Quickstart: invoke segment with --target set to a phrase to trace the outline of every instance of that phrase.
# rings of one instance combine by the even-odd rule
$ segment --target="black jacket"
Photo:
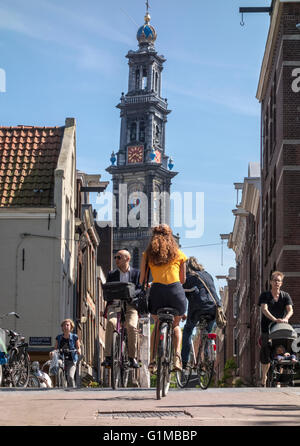
[[[201,314],[215,314],[216,307],[215,303],[207,290],[201,281],[198,276],[198,274],[206,284],[216,301],[218,306],[221,306],[221,302],[217,294],[212,276],[208,272],[204,271],[197,271],[197,274],[188,274],[186,281],[183,287],[187,289],[197,286],[200,292],[185,293],[189,302],[188,312],[188,316],[191,317],[193,313],[197,311]]]

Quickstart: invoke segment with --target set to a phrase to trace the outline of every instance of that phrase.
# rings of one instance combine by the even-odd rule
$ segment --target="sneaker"
[[[111,357],[105,357],[105,359],[101,364],[101,366],[106,367],[111,367]]]
[[[139,365],[136,359],[134,358],[129,358],[129,367],[131,368],[135,368],[135,369],[139,368]]]

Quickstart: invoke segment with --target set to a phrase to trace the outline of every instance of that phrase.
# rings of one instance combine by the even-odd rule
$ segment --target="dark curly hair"
[[[178,251],[178,246],[173,236],[171,228],[166,224],[161,224],[153,228],[152,237],[146,250],[146,256],[149,262],[153,263],[155,265],[161,265],[166,264],[173,260],[177,257]]]

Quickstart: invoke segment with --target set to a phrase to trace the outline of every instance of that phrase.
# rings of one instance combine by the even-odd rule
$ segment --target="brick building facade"
[[[272,271],[279,270],[285,273],[283,289],[291,294],[294,302],[294,315],[291,320],[292,323],[299,323],[300,319],[299,291],[300,283],[300,109],[300,33],[296,26],[300,21],[300,0],[292,3],[274,1],[269,32],[258,86],[257,97],[261,104],[261,111],[262,143],[261,149],[262,173],[262,290],[269,288],[269,279]]]
[[[230,287],[228,294],[229,301],[226,310],[228,321],[225,334],[224,363],[229,359],[234,358],[237,366],[236,374],[248,385],[256,384],[259,379],[260,374],[258,353],[259,354],[258,342],[260,334],[260,324],[259,309],[257,305],[257,300],[261,290],[260,275],[261,256],[260,205],[260,167],[258,163],[249,163],[248,174],[243,183],[235,183],[235,187],[241,194],[240,201],[239,198],[233,213],[235,217],[233,231],[229,234],[228,247],[235,252],[236,260],[236,276],[234,281],[227,277],[228,288]]]
[[[227,303],[227,317],[230,322],[230,313],[232,309],[236,317],[226,328],[225,338],[219,347],[223,363],[232,356],[236,359],[238,375],[247,383],[256,385],[259,381],[261,372],[259,358],[260,310],[257,304],[260,293],[270,288],[270,275],[275,270],[281,270],[285,275],[283,289],[291,294],[294,304],[294,314],[290,321],[293,325],[298,325],[300,321],[299,289],[300,283],[300,125],[300,25],[300,1],[272,0],[270,14],[270,25],[263,58],[257,92],[257,98],[261,104],[261,131],[260,172],[254,176],[249,172],[243,183],[236,183],[236,187],[242,190],[241,200],[234,211],[235,219],[233,230],[229,237],[228,247],[234,250],[236,255],[236,289],[227,297],[233,301]],[[226,345],[232,338],[235,342],[234,352],[226,349]]]

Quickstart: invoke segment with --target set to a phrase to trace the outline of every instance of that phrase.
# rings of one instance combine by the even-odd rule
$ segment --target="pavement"
[[[282,388],[211,388],[206,390],[194,389],[170,389],[168,395],[160,400],[156,400],[155,389],[122,389],[115,391],[111,389],[12,389],[0,388],[0,426],[90,426],[105,427],[106,431],[109,427],[135,426],[171,426],[175,427],[228,426],[300,426],[300,387],[284,387]]]

